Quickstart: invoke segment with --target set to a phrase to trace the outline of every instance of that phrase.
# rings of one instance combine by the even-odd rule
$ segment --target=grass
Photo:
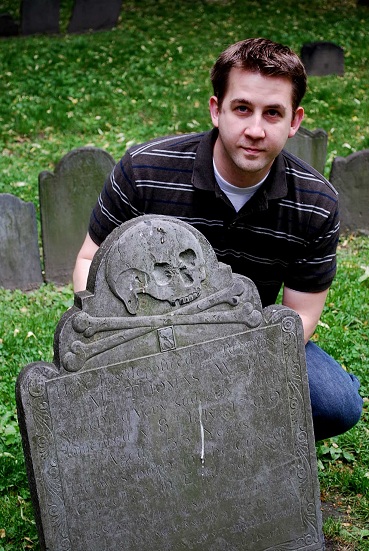
[[[359,424],[344,435],[318,443],[317,452],[320,470],[320,480],[322,492],[322,500],[335,508],[337,517],[329,516],[324,528],[326,536],[332,538],[339,549],[345,549],[344,545],[353,545],[352,550],[369,550],[369,544],[369,409],[369,378],[367,370],[367,360],[369,356],[369,276],[367,271],[369,264],[369,237],[347,236],[342,238],[338,253],[339,265],[339,273],[330,290],[326,306],[315,336],[317,343],[340,362],[348,370],[356,374],[361,379],[361,393],[364,398],[364,412]],[[333,525],[337,529],[332,533]]]
[[[53,338],[56,324],[66,309],[72,305],[72,289],[68,287],[58,289],[50,285],[43,285],[39,290],[29,293],[0,289],[1,314],[0,319],[0,550],[13,551],[28,549],[38,549],[36,533],[26,475],[17,422],[14,393],[16,378],[21,368],[30,362],[42,360],[52,362]]]
[[[369,99],[367,87],[369,8],[356,6],[356,0],[294,2],[243,0],[124,0],[118,28],[108,31],[69,36],[65,32],[73,0],[61,0],[62,25],[60,35],[17,37],[0,39],[0,193],[11,193],[38,206],[38,174],[43,170],[52,170],[63,155],[75,147],[93,145],[103,148],[118,160],[128,145],[162,134],[210,129],[207,101],[210,94],[209,70],[216,56],[229,43],[251,36],[263,36],[286,43],[299,52],[303,43],[321,40],[334,41],[345,50],[345,76],[309,77],[309,87],[304,103],[306,115],[303,125],[308,129],[323,128],[328,134],[328,155],[325,174],[329,175],[332,159],[369,147]],[[37,360],[51,361],[53,335],[57,321],[72,301],[71,287],[56,288],[45,284],[39,290],[27,294],[0,290],[0,551],[14,551],[38,548],[15,413],[14,386],[17,375],[24,365]],[[368,550],[369,482],[368,405],[366,400],[363,420],[349,433],[319,444],[317,450],[323,499],[330,512],[324,526],[325,532],[335,549]],[[369,238],[364,236],[342,236],[339,254],[339,274],[332,287],[315,340],[347,368],[360,376],[363,396],[369,397],[369,377],[366,366],[369,355],[368,331],[369,277]],[[19,18],[20,1],[2,0],[1,10]]]

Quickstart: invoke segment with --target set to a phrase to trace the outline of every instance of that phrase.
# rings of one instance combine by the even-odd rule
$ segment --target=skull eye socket
[[[187,249],[179,254],[179,257],[182,262],[188,266],[188,265],[195,266],[196,258],[196,253],[191,249]]]
[[[193,284],[194,280],[191,274],[191,268],[195,267],[196,261],[196,256],[195,252],[191,249],[187,249],[179,254],[179,260],[183,263],[180,267],[180,273],[184,283],[187,286]]]
[[[173,277],[174,273],[174,271],[170,264],[166,263],[155,263],[154,267],[153,274],[155,280],[158,285],[168,285],[171,281]]]

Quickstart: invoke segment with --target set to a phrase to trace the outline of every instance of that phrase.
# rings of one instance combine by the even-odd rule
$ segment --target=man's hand
[[[283,294],[282,304],[292,309],[298,313],[302,320],[304,331],[304,339],[306,344],[314,332],[321,315],[325,302],[328,293],[328,289],[324,291],[315,293],[308,293],[296,291],[286,287],[285,286]]]

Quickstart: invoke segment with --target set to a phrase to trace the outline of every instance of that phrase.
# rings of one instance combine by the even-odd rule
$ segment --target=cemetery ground
[[[328,134],[328,155],[325,175],[328,176],[333,158],[369,148],[369,98],[367,92],[369,45],[366,37],[369,20],[369,8],[357,7],[355,0],[325,3],[315,0],[300,2],[271,0],[267,3],[241,0],[205,0],[193,2],[174,2],[170,0],[124,1],[119,26],[111,31],[69,36],[63,33],[71,0],[63,0],[61,35],[15,37],[0,40],[0,193],[11,193],[38,206],[38,174],[43,170],[53,170],[56,164],[67,152],[76,147],[91,145],[105,149],[117,160],[128,145],[160,135],[205,130],[211,127],[206,105],[210,93],[209,70],[217,54],[229,43],[251,36],[263,36],[288,44],[298,52],[304,43],[320,40],[335,42],[345,49],[345,76],[309,77],[309,89],[303,103],[307,114],[303,124],[308,129],[323,128]],[[316,444],[325,523],[324,530],[330,549],[357,551],[369,549],[369,373],[367,367],[369,355],[369,236],[342,234],[338,255],[339,269],[314,339],[348,369],[359,376],[365,404],[362,420],[348,434]],[[15,380],[21,368],[32,361],[51,361],[55,327],[63,312],[73,303],[71,286],[58,287],[46,284],[31,292],[0,290],[0,551],[14,551],[38,548],[16,417],[14,392]],[[3,0],[1,8],[18,18],[20,1]]]

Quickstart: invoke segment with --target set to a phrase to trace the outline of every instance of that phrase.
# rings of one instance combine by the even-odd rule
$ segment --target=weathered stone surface
[[[298,131],[294,137],[289,139],[285,145],[285,149],[303,160],[323,174],[325,166],[327,153],[328,135],[323,129],[317,129],[313,131],[300,127]]]
[[[22,0],[21,9],[21,33],[25,35],[34,34],[38,34],[59,33],[59,16],[60,0]]]
[[[369,148],[352,154],[347,157],[336,157],[333,161],[330,176],[330,180],[339,193],[341,226],[344,229],[353,231],[358,230],[363,230],[367,232],[369,229]]]
[[[121,10],[122,0],[75,0],[72,16],[68,28],[68,32],[72,33],[93,30],[109,29],[113,27],[117,24],[118,18]]]
[[[70,283],[77,254],[86,235],[91,211],[101,190],[102,184],[112,169],[115,163],[113,159],[106,151],[92,147],[74,149],[63,157],[56,167],[54,174],[45,171],[39,174],[39,189],[42,235],[46,281],[50,281],[59,284]]]
[[[39,362],[25,366],[17,381],[18,413],[43,551],[92,551],[164,551],[184,549],[258,551],[275,550],[323,550],[319,493],[301,320],[292,310],[276,306],[263,309],[254,283],[219,262],[208,242],[197,230],[177,219],[147,215],[125,223],[106,239],[93,260],[86,291],[76,295],[76,305],[61,318],[55,337],[55,364]]]
[[[335,74],[335,75],[344,76],[344,52],[343,48],[331,42],[311,42],[313,43],[304,44],[301,50],[301,58],[306,70],[307,74],[313,76],[323,76]]]
[[[35,208],[33,203],[27,203],[10,194],[0,194],[0,286],[9,289],[16,289],[29,290],[38,287],[43,281],[41,269]]]

